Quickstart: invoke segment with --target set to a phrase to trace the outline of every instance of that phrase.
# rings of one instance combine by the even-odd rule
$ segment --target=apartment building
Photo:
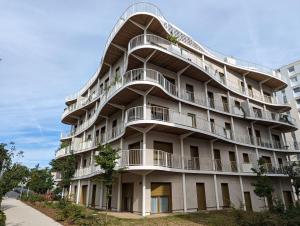
[[[287,82],[288,86],[284,89],[276,93],[276,94],[278,98],[281,102],[288,103],[290,104],[292,108],[289,113],[296,121],[296,122],[299,126],[300,121],[300,117],[299,113],[300,109],[300,61],[297,61],[284,66],[283,66],[277,70],[285,79]],[[300,139],[300,131],[298,130],[286,134],[286,138],[288,142],[293,143],[296,149],[300,148],[298,144]],[[298,156],[298,160],[299,158],[299,154]]]
[[[107,40],[100,66],[95,74],[77,93],[66,98],[66,107],[62,116],[62,122],[70,125],[70,132],[62,135],[61,140],[69,145],[57,151],[56,158],[64,158],[74,152],[77,160],[76,170],[70,187],[65,189],[65,195],[69,195],[76,203],[101,209],[106,207],[105,189],[101,180],[101,168],[95,165],[93,157],[99,144],[110,144],[115,148],[120,148],[118,166],[124,170],[115,180],[112,187],[112,195],[107,204],[109,208],[115,211],[127,211],[144,215],[166,212],[189,212],[201,210],[217,210],[233,206],[256,211],[260,211],[266,202],[255,195],[253,185],[255,177],[251,169],[257,167],[257,161],[260,157],[264,158],[268,173],[274,184],[274,196],[279,197],[287,207],[295,201],[289,181],[283,170],[283,166],[289,163],[289,156],[299,152],[286,139],[285,134],[297,130],[295,122],[287,113],[291,108],[288,104],[279,102],[273,93],[285,88],[287,84],[278,72],[255,64],[217,54],[198,43],[181,30],[166,20],[160,10],[154,5],[147,3],[138,3],[129,7],[120,17]],[[58,172],[57,180],[61,179]]]

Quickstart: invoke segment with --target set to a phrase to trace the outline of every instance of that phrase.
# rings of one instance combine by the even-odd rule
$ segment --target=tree
[[[2,200],[5,194],[11,190],[15,187],[17,187],[21,182],[25,182],[26,178],[27,177],[29,172],[27,167],[22,165],[18,163],[13,163],[13,158],[16,156],[22,156],[24,152],[19,152],[17,151],[13,142],[11,142],[9,148],[7,144],[3,143],[0,144],[0,208],[1,206]]]
[[[31,168],[29,179],[27,185],[29,189],[37,193],[44,194],[49,190],[51,190],[53,186],[53,179],[51,174],[51,170],[48,168],[40,169],[38,164],[36,167],[32,169]]]
[[[108,144],[104,145],[100,145],[98,148],[97,152],[99,153],[94,156],[96,164],[97,165],[99,165],[104,172],[102,176],[103,176],[103,183],[106,188],[106,192],[105,196],[106,202],[106,224],[107,222],[107,211],[109,207],[109,204],[111,200],[112,185],[114,176],[115,176],[121,171],[116,169],[117,160],[120,158],[118,154],[119,150],[120,149],[115,149],[110,145]]]
[[[75,172],[76,163],[76,159],[74,154],[72,154],[63,158],[55,159],[51,160],[50,164],[52,167],[51,171],[53,172],[57,172],[61,173],[61,180],[58,185],[62,188],[68,187],[70,185],[71,181],[72,178]]]
[[[273,208],[272,196],[272,192],[274,191],[273,187],[272,182],[268,176],[266,176],[266,174],[267,170],[265,166],[265,162],[263,158],[260,158],[258,161],[258,168],[252,168],[252,170],[255,174],[256,172],[256,181],[251,185],[255,187],[254,192],[257,196],[268,200],[270,210],[271,209]]]
[[[284,173],[288,175],[291,182],[291,184],[294,188],[297,199],[299,199],[300,191],[300,166],[299,162],[292,162],[292,163],[284,167]]]

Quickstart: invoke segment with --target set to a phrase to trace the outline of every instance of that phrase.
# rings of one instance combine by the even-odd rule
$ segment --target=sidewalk
[[[5,213],[7,219],[6,220],[6,225],[9,226],[61,226],[61,224],[60,224],[42,213],[25,204],[20,201],[13,198],[4,198],[2,203],[2,207]]]

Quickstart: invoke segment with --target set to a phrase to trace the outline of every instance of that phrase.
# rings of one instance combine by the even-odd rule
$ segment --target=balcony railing
[[[152,34],[144,34],[135,37],[131,39],[128,45],[128,50],[130,51],[139,46],[146,45],[151,45],[162,48],[172,53],[189,61],[208,73],[212,77],[218,81],[229,89],[239,93],[243,95],[246,95],[245,87],[243,90],[236,82],[231,82],[229,78],[220,77],[219,72],[212,65],[207,62],[203,62],[203,60],[198,56],[190,51],[178,46],[163,38]],[[274,103],[269,99],[264,100],[269,103]],[[275,78],[281,79],[276,74]],[[269,75],[275,75],[273,72]],[[260,96],[259,100],[263,100]],[[253,70],[254,68],[250,68]]]
[[[239,173],[237,172],[246,173],[253,173],[252,168],[258,168],[257,164],[247,163],[243,163],[238,165],[236,161],[232,161],[226,162],[220,159],[215,159],[214,162],[211,158],[203,157],[186,157],[188,156],[181,157],[181,155],[176,154],[154,149],[131,149],[127,150],[121,150],[119,153],[120,158],[119,161],[119,167],[124,168],[132,166],[156,167],[157,166],[167,168],[202,171],[213,171],[222,172]],[[275,167],[270,164],[265,164],[264,166],[268,174],[287,174],[284,170],[284,165],[280,165],[279,167]],[[143,154],[145,154],[145,159],[143,162]],[[183,161],[184,166],[181,165]]]
[[[135,121],[140,120],[153,120],[173,123],[180,126],[186,126],[195,129],[199,130],[199,132],[203,131],[212,135],[218,137],[236,142],[242,143],[248,145],[254,145],[254,138],[241,132],[237,132],[233,135],[231,129],[226,128],[223,126],[216,124],[215,123],[212,130],[211,123],[206,119],[202,118],[198,116],[192,117],[186,114],[178,112],[174,110],[162,107],[154,106],[145,106],[147,107],[140,106],[136,106],[125,111],[125,124]],[[273,142],[264,140],[257,136],[256,141],[257,146],[282,150],[287,150],[292,147],[277,142]]]

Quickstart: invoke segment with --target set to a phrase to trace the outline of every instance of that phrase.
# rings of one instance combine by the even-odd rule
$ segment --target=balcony
[[[250,117],[258,119],[266,120],[283,123],[293,126],[296,126],[296,120],[289,115],[287,114],[279,113],[270,111],[266,111],[261,109],[256,109],[250,108],[248,117]]]
[[[161,150],[149,149],[131,149],[127,150],[121,150],[119,153],[120,158],[118,163],[119,167],[129,170],[161,169],[165,168],[169,170],[169,169],[194,171],[218,172],[237,173],[247,173],[254,174],[251,168],[257,168],[257,164],[247,163],[243,163],[238,165],[236,161],[232,161],[226,162],[219,159],[212,160],[212,158],[188,157],[166,152]],[[265,164],[264,166],[267,171],[267,174],[284,174],[284,166],[282,165],[277,168],[272,166],[272,164]],[[145,159],[142,158],[145,153]],[[183,162],[184,166],[181,166]]]
[[[137,36],[130,40],[128,47],[129,52],[136,50],[134,49],[141,46],[146,46],[151,45],[156,48],[161,48],[179,57],[184,59],[185,61],[189,61],[197,67],[206,72],[209,76],[213,78],[225,87],[238,93],[245,96],[246,92],[245,88],[243,89],[235,82],[230,81],[228,78],[220,77],[219,73],[212,65],[207,62],[202,60],[199,56],[186,49],[179,46],[175,45],[169,41],[161,37],[151,34],[147,34],[145,35],[141,35]],[[266,102],[274,104],[271,100],[267,99]],[[263,101],[263,99],[261,98],[258,100]],[[276,78],[281,79],[276,76]]]
[[[76,169],[73,177],[76,178],[91,176],[96,174],[100,172],[101,172],[101,170],[100,166],[91,165],[83,168],[80,168]]]
[[[233,142],[237,142],[242,143],[248,145],[254,145],[254,140],[255,138],[245,134],[237,133],[233,136],[231,129],[226,128],[223,126],[215,124],[212,130],[211,124],[207,119],[196,116],[194,117],[167,108],[155,106],[148,106],[144,107],[142,106],[138,106],[129,109],[125,111],[125,124],[131,123],[140,120],[154,120],[160,122],[164,122],[171,123],[174,125],[189,127],[193,130],[198,130],[199,133],[209,134],[214,137],[224,139]],[[265,141],[258,137],[256,139],[257,146],[270,149],[275,149],[283,151],[287,151],[289,150],[294,151],[295,149],[287,144],[274,143],[274,146],[271,141]]]
[[[100,96],[100,103],[94,114],[88,120],[77,126],[76,131],[72,131],[72,132],[68,134],[62,135],[61,139],[67,139],[82,132],[88,128],[94,123],[97,118],[99,113],[105,104],[117,91],[119,89],[132,82],[141,81],[148,81],[153,82],[157,84],[169,94],[178,99],[178,94],[177,87],[166,79],[160,72],[150,69],[135,69],[125,73],[121,82],[116,83],[111,85],[109,89]],[[180,95],[181,99],[194,103],[198,104],[202,106],[211,108],[222,112],[234,114],[236,111],[231,110],[233,107],[228,105],[228,103],[222,103],[224,104],[216,103],[209,98],[208,107],[205,99],[196,99],[193,93],[183,90]],[[236,114],[241,117],[241,110]],[[284,122],[281,117],[279,122]]]

